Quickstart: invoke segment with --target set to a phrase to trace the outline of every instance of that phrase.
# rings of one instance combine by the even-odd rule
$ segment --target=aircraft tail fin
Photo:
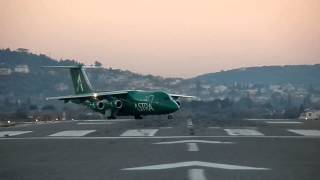
[[[70,73],[72,80],[74,88],[75,94],[81,94],[94,92],[91,84],[84,69],[85,67],[82,65],[76,65],[74,66],[44,66],[42,67],[64,68],[68,68],[70,71]]]

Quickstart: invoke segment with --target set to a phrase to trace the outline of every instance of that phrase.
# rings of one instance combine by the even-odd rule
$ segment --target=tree
[[[102,63],[101,63],[97,61],[95,61],[94,64],[94,66],[101,67],[102,67]]]

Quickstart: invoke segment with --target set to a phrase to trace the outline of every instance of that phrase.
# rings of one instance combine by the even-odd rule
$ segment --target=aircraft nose
[[[173,112],[177,111],[180,107],[177,103],[178,102],[172,101],[172,103],[170,105],[170,111]]]

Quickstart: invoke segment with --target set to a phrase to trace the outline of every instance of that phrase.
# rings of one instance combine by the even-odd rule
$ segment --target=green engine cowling
[[[100,100],[102,101],[97,101],[96,104],[96,108],[99,110],[103,111],[107,109],[121,109],[123,105],[122,101],[120,100],[106,101],[108,100]]]

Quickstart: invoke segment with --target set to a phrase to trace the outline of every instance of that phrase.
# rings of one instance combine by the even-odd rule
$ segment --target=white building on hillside
[[[28,65],[17,65],[14,69],[15,72],[20,73],[25,73],[26,74],[30,72]]]

